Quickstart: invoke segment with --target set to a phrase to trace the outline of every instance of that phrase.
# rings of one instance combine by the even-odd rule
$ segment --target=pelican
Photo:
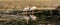
[[[34,6],[30,8],[30,11],[34,10],[38,7]]]
[[[34,6],[30,8],[29,6],[25,8],[24,7],[23,11],[31,11],[36,9],[38,7]]]
[[[28,11],[29,9],[29,7],[27,7],[22,10],[24,11]]]

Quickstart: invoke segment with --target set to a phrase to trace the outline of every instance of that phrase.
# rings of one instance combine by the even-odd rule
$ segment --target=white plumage
[[[27,7],[22,10],[24,11],[28,11],[29,9],[29,7]]]
[[[29,9],[29,7],[24,8],[23,11],[31,11],[36,9],[38,7],[34,6]]]
[[[34,6],[30,8],[30,11],[34,10],[38,7]]]

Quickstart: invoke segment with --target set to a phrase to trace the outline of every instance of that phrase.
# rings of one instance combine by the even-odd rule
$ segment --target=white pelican
[[[30,8],[30,11],[34,10],[38,7],[34,6]]]
[[[38,7],[34,6],[30,8],[29,6],[25,8],[24,7],[23,11],[31,11],[36,9]]]
[[[28,11],[29,9],[29,7],[27,7],[22,10],[24,11]]]

